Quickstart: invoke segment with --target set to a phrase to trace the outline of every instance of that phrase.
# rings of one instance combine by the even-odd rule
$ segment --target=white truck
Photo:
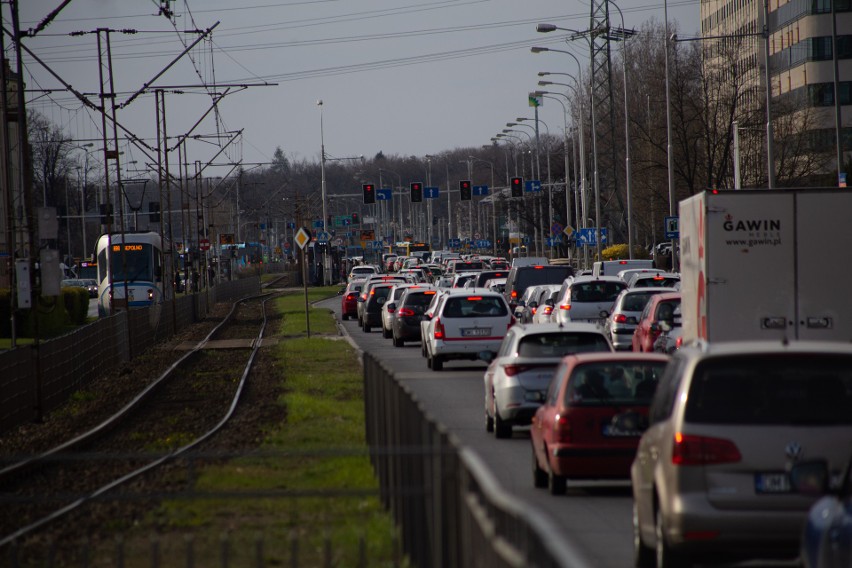
[[[653,260],[641,259],[636,259],[632,260],[624,259],[619,260],[601,261],[593,263],[592,276],[617,276],[619,272],[629,269],[654,269]]]
[[[849,292],[852,281],[852,257],[847,248],[852,241],[852,192],[842,189],[800,189],[796,190],[749,190],[704,192],[681,202],[679,224],[681,248],[682,329],[684,342],[700,339],[712,342],[768,339],[851,341],[852,337],[852,303]]]

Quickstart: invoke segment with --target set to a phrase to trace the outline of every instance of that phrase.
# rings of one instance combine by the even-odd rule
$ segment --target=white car
[[[627,283],[615,276],[578,276],[565,281],[561,289],[559,297],[555,305],[556,317],[555,321],[564,323],[569,322],[589,322],[602,324],[611,311],[614,303],[620,292],[627,287]]]
[[[349,273],[348,278],[348,282],[356,278],[367,278],[374,275],[378,275],[380,273],[379,269],[375,266],[371,265],[358,265],[353,267]]]
[[[440,371],[445,361],[458,359],[477,360],[484,351],[497,352],[508,329],[515,321],[503,296],[497,293],[477,290],[473,291],[461,289],[450,291],[440,297],[430,318],[425,322],[424,341],[428,367],[435,371]]]
[[[604,334],[596,325],[587,323],[556,324],[551,323],[525,325],[519,324],[509,329],[496,355],[490,362],[484,376],[486,427],[487,432],[494,431],[497,438],[509,438],[512,434],[512,427],[529,425],[533,415],[544,400],[545,393],[556,369],[564,356],[577,353],[614,351],[612,346]]]
[[[532,323],[546,323],[555,322],[555,304],[558,299],[558,295],[561,285],[557,284],[542,285],[537,296],[534,300],[536,304],[532,318]]]

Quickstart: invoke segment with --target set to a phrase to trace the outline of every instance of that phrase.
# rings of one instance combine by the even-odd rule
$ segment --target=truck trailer
[[[852,304],[849,293],[852,276],[852,254],[847,247],[852,243],[852,192],[843,188],[816,189],[707,191],[682,201],[680,205],[682,320],[683,341],[704,340],[710,342],[753,340],[817,340],[852,341]]]

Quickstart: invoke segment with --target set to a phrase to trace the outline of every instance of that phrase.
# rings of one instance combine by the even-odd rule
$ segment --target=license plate
[[[789,478],[786,473],[763,473],[755,474],[755,491],[759,494],[775,494],[790,493],[792,490]]]
[[[604,437],[640,437],[642,434],[642,432],[638,430],[627,430],[619,428],[610,423],[604,425],[602,432]]]
[[[461,331],[463,337],[485,337],[491,335],[491,328],[462,328]]]

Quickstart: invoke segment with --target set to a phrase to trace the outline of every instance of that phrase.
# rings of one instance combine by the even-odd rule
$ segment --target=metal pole
[[[836,0],[831,0],[832,34],[833,83],[834,89],[835,127],[837,169],[838,175],[837,184],[840,185],[840,175],[843,171],[845,165],[843,161],[842,124],[839,81],[838,56],[837,24],[836,7]]]
[[[741,189],[741,178],[740,155],[740,143],[738,121],[732,121],[733,136],[734,168],[734,189]]]
[[[764,0],[764,29],[765,51],[764,55],[765,75],[766,105],[766,125],[767,147],[768,189],[775,189],[774,152],[774,136],[772,124],[771,105],[771,99],[772,91],[770,67],[770,37],[768,15],[769,17],[769,4],[768,0]]]
[[[675,216],[676,210],[674,179],[674,171],[672,145],[672,122],[671,111],[669,58],[670,42],[669,25],[667,7],[667,0],[664,0],[665,37],[664,39],[665,61],[665,83],[666,105],[667,129],[667,158],[669,201],[669,216]],[[672,271],[678,271],[678,265],[676,240],[672,240],[671,244],[672,264]]]

